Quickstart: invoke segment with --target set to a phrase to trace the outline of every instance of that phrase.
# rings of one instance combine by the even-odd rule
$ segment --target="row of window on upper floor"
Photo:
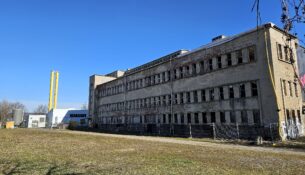
[[[283,80],[281,81],[282,85],[283,92],[285,96],[289,96],[293,97],[293,96],[297,97],[299,96],[298,93],[298,86],[297,82],[287,81],[288,80]]]
[[[240,110],[220,111],[198,112],[174,113],[173,116],[169,113],[159,114],[150,114],[142,116],[125,116],[127,117],[119,116],[108,116],[110,117],[104,116],[97,119],[100,124],[109,124],[130,123],[134,123],[151,124],[155,123],[170,124],[202,124],[213,123],[234,124],[238,123],[247,124],[260,124],[261,122],[260,111],[256,109],[257,110]]]
[[[168,106],[173,103],[175,105],[180,104],[184,104],[204,102],[211,101],[220,100],[224,100],[237,98],[254,97],[258,96],[258,87],[256,81],[250,81],[252,82],[247,82],[235,84],[216,87],[191,91],[173,93],[172,95],[168,94],[166,95],[156,96],[126,101],[125,103],[123,102],[114,103],[101,105],[99,109],[101,112],[116,111],[127,110],[131,110],[145,108],[151,108],[163,106]]]
[[[198,75],[198,74],[202,74],[216,70],[232,66],[241,64],[255,61],[255,46],[251,46],[246,48],[237,50],[226,54],[219,55],[215,57],[208,59],[199,59],[198,62],[194,62],[189,64],[180,66],[175,68],[171,71],[166,71],[139,79],[130,81],[126,83],[126,86],[121,84],[111,87],[101,89],[97,94],[101,97],[108,96],[117,94],[125,92],[123,90],[129,91],[138,89],[150,86],[168,82],[172,80],[176,80],[178,79],[185,78]]]
[[[293,52],[292,48],[288,47],[290,46],[285,46],[281,44],[277,43],[277,49],[278,59],[289,63],[293,63],[294,62],[293,57]]]

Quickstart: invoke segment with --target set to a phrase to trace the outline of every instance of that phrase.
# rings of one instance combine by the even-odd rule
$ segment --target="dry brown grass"
[[[0,173],[5,174],[305,174],[305,158],[304,154],[300,155],[294,154],[294,155],[235,149],[225,149],[217,147],[212,147],[155,142],[140,140],[121,138],[107,137],[95,135],[78,134],[61,132],[21,129],[16,129],[12,130],[0,130]]]

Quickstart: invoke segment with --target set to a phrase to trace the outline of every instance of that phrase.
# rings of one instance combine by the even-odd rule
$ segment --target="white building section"
[[[71,108],[67,109],[52,109],[47,115],[47,127],[58,127],[58,125],[63,124],[68,124],[73,121],[74,122],[75,122],[79,125],[84,126],[88,124],[88,110],[79,110]]]
[[[46,115],[36,114],[29,114],[27,117],[27,127],[30,128],[42,128],[46,127]]]

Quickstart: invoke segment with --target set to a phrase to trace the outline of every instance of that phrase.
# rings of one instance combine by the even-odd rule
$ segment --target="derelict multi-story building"
[[[185,125],[189,124],[200,125],[212,123],[221,124],[239,123],[249,125],[256,125],[268,128],[271,124],[278,124],[278,134],[284,138],[291,133],[289,129],[291,125],[296,126],[297,134],[302,134],[304,121],[301,110],[302,106],[301,89],[297,73],[297,67],[296,50],[298,46],[297,38],[292,35],[287,35],[284,31],[273,24],[269,23],[243,33],[229,37],[221,36],[214,38],[212,42],[192,51],[180,50],[135,68],[125,71],[117,71],[107,75],[94,75],[90,77],[89,98],[89,115],[96,127],[101,127],[105,124],[170,124]]]

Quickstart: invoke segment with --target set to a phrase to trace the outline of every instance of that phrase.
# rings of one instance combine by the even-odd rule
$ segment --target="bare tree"
[[[281,21],[283,25],[283,28],[287,34],[295,27],[295,24],[305,24],[305,0],[280,0],[281,6],[281,11],[282,13],[280,17]],[[260,0],[254,0],[254,5],[253,3],[252,12],[255,9],[257,16],[257,24],[258,26],[261,22],[260,9]],[[301,41],[304,45],[305,43],[300,39],[299,37],[300,43]],[[297,33],[292,33],[295,35],[297,35]]]
[[[4,100],[0,102],[0,121],[5,121],[11,118],[12,118],[12,114],[14,109],[21,109],[25,111],[26,109],[25,105],[19,102],[16,102],[12,103],[8,101]]]
[[[8,101],[4,100],[1,102],[0,103],[0,121],[7,121],[5,120],[11,116],[9,116],[10,112],[10,107],[11,109],[10,104]]]
[[[44,114],[48,112],[48,108],[47,105],[44,105],[42,104],[38,106],[37,107],[33,112],[36,113],[44,113]]]

